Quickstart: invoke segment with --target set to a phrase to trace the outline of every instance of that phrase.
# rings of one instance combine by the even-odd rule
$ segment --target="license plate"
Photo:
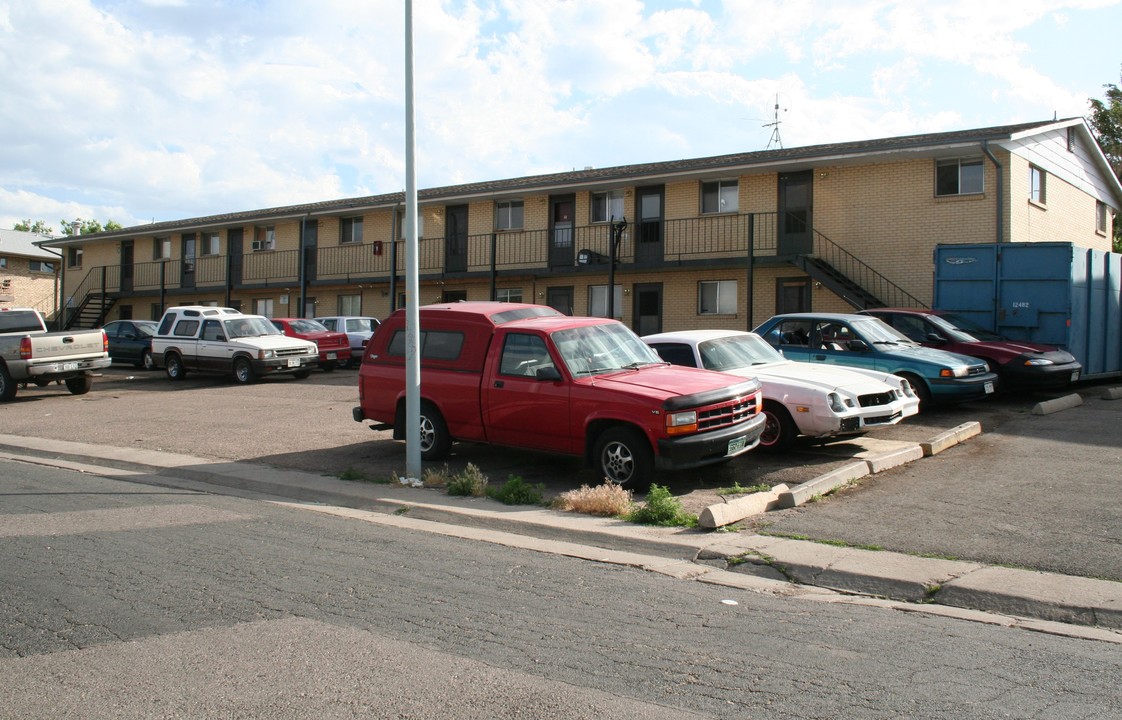
[[[727,454],[731,455],[741,450],[745,447],[747,438],[743,436],[741,437],[730,440],[728,444]]]
[[[330,352],[326,354],[326,359],[331,360],[335,360],[337,357],[337,353],[333,352]]]
[[[1080,372],[1076,371],[1072,373],[1071,378],[1071,382],[1075,382],[1078,381],[1079,377],[1079,373]]]
[[[80,365],[76,362],[67,362],[62,364],[62,369],[65,371],[77,370]]]
[[[300,359],[296,358],[290,358],[287,362],[288,367],[292,368],[293,367],[300,367],[301,363]]]
[[[994,387],[993,382],[984,382],[984,389],[986,394],[990,394],[994,392]]]

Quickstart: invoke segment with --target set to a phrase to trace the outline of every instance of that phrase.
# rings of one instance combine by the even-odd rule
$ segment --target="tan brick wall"
[[[1069,242],[1077,246],[1108,252],[1111,248],[1111,237],[1096,232],[1096,200],[1052,173],[1045,173],[1045,203],[1041,204],[1030,200],[1030,164],[1027,159],[1014,155],[1010,160],[1011,228],[1013,235],[1020,242]]]
[[[0,306],[19,307],[33,307],[50,318],[57,308],[56,281],[54,273],[34,272],[30,269],[30,259],[13,255],[0,255],[6,259],[6,267],[0,268]]]

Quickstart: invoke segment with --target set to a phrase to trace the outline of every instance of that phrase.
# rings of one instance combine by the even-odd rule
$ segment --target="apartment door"
[[[662,332],[662,327],[661,321],[662,309],[663,287],[661,283],[644,283],[633,285],[633,328],[638,335],[642,336]]]
[[[776,314],[806,312],[811,311],[811,292],[810,279],[806,277],[798,277],[796,278],[777,278],[776,283]]]
[[[468,264],[467,260],[468,240],[468,205],[456,205],[446,207],[445,248],[445,272],[466,272]]]
[[[574,213],[575,197],[571,195],[554,196],[550,197],[550,267],[570,267],[574,265],[575,258],[573,246],[574,242]]]
[[[778,237],[777,242],[779,255],[808,255],[813,253],[812,193],[813,171],[803,171],[802,172],[780,173],[778,177]]]
[[[637,265],[646,266],[658,265],[662,263],[664,255],[664,213],[663,209],[664,199],[664,185],[636,188],[635,260]]]
[[[122,293],[131,293],[134,288],[134,240],[126,240],[121,242],[120,249],[120,289]]]
[[[181,235],[181,243],[182,250],[180,287],[186,289],[191,289],[195,287],[195,274],[197,251],[197,237],[195,233]]]
[[[318,220],[309,219],[304,221],[303,228],[304,277],[306,283],[315,281],[317,276],[318,240]],[[311,317],[306,314],[305,317]]]
[[[229,287],[235,287],[240,285],[242,281],[243,257],[243,228],[232,228],[227,231],[228,259],[229,264],[228,271],[228,281]]]
[[[572,286],[564,287],[551,287],[546,290],[546,301],[547,305],[566,315],[573,315],[573,310],[574,290]]]

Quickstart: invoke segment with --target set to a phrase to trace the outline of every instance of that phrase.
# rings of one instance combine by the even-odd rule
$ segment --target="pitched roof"
[[[735,171],[773,172],[779,169],[809,169],[817,165],[865,162],[879,156],[931,156],[954,153],[957,149],[1007,141],[1043,130],[1077,125],[1093,145],[1097,146],[1081,117],[975,129],[730,154],[717,156],[588,169],[431,188],[419,190],[418,198],[421,203],[453,200],[465,202],[473,198],[489,198],[575,187],[612,189],[649,179],[721,177]],[[341,199],[168,221],[82,236],[79,242],[193,230],[323,215],[355,214],[365,210],[398,206],[405,202],[404,191],[378,195]],[[74,238],[62,238],[46,244],[52,246],[75,244]],[[1122,206],[1122,185],[1115,191]],[[1117,179],[1110,172],[1110,179],[1117,185]]]
[[[26,257],[38,260],[55,261],[59,260],[59,254],[43,249],[33,243],[50,240],[50,236],[40,235],[35,233],[12,230],[0,229],[0,255],[7,256],[17,256]]]

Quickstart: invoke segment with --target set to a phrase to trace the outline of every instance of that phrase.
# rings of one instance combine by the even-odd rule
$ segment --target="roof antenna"
[[[761,127],[771,127],[772,131],[766,149],[771,149],[773,142],[779,149],[783,148],[779,130],[779,126],[782,122],[779,118],[780,107],[777,92],[774,107],[774,118],[772,123],[765,124]],[[787,108],[783,108],[783,112],[787,113]]]

